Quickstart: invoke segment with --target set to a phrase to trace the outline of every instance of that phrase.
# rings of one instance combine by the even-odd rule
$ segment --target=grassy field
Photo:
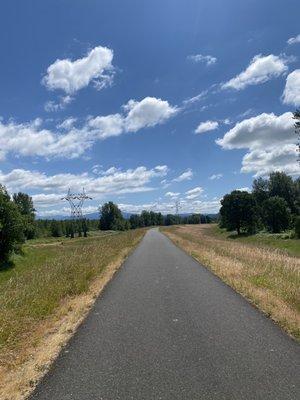
[[[223,280],[248,299],[296,338],[300,340],[300,258],[290,254],[296,254],[295,249],[298,243],[282,247],[282,241],[287,242],[283,239],[263,240],[248,238],[243,238],[234,240],[218,230],[215,225],[189,225],[161,228],[174,242],[211,270]],[[274,240],[278,240],[277,246],[274,245]]]
[[[220,238],[232,240],[236,240],[242,243],[251,244],[257,246],[269,248],[273,248],[281,250],[287,254],[296,256],[300,258],[300,239],[290,239],[290,233],[278,234],[260,233],[253,235],[242,235],[238,236],[235,232],[228,232],[224,229],[220,229],[217,225],[214,224],[211,229],[209,233]]]
[[[145,231],[141,229],[114,234],[94,234],[87,238],[29,241],[24,247],[24,255],[14,257],[14,266],[9,269],[0,271],[0,372],[13,367],[23,362],[28,355],[25,349],[38,346],[39,332],[43,331],[42,327],[47,325],[47,321],[59,312],[59,318],[63,318],[61,305],[68,304],[68,300],[79,298],[83,293],[87,293],[95,280],[104,273],[110,264],[120,262],[137,243],[142,237]],[[71,311],[68,306],[66,312]]]

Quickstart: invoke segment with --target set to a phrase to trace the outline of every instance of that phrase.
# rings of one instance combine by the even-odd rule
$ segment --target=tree
[[[63,235],[62,228],[60,221],[54,220],[53,221],[52,219],[50,229],[52,238],[53,237],[61,237]]]
[[[252,193],[258,205],[263,203],[269,196],[269,181],[260,177],[259,178],[254,180],[253,182],[252,189]]]
[[[236,190],[224,196],[224,197],[221,201],[221,207],[220,211],[221,217],[221,225],[228,230],[236,230],[239,235],[243,229],[248,233],[252,233],[255,231],[257,223],[257,209],[255,200],[252,194],[245,191],[240,191]]]
[[[295,203],[296,198],[295,197],[296,193],[295,192],[295,186],[292,178],[283,172],[274,172],[270,174],[269,181],[269,193],[271,197],[279,196],[285,200],[292,213],[296,212]]]
[[[124,230],[129,229],[130,226],[128,221],[125,220],[122,215],[121,211],[118,207],[117,205],[110,201],[106,203],[101,207],[100,212],[100,229],[103,230]]]
[[[12,252],[19,250],[20,246],[24,241],[23,228],[23,223],[21,214],[17,206],[10,198],[5,188],[0,184],[0,262],[2,263],[8,260]]]
[[[13,196],[13,200],[14,202],[17,206],[22,216],[23,220],[24,230],[24,234],[26,239],[30,239],[34,238],[35,234],[35,226],[34,222],[35,218],[35,211],[32,199],[28,194],[20,192],[19,193],[15,193]]]
[[[274,233],[278,233],[288,228],[290,223],[291,218],[287,203],[284,199],[278,196],[274,196],[266,200],[263,205],[263,211],[264,221],[267,228],[270,232]]]
[[[136,214],[132,214],[129,219],[130,225],[131,225],[131,229],[135,229],[141,226],[141,220],[140,216]]]

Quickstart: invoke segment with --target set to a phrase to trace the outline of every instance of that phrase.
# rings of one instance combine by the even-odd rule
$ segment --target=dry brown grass
[[[22,265],[16,265],[16,271],[6,280],[0,284],[0,399],[7,400],[22,400],[32,391],[40,377],[44,375],[53,361],[84,318],[97,297],[131,250],[135,247],[144,234],[144,230],[136,230],[105,238],[91,238],[87,240],[74,241],[62,246],[58,244],[56,249],[53,245],[48,250],[37,248],[31,249],[27,255],[27,260],[35,260],[31,268],[24,269]],[[44,252],[44,257],[38,257]]]
[[[174,242],[215,273],[219,277],[248,299],[280,325],[295,338],[300,339],[300,259],[285,254],[279,250],[263,248],[224,239],[214,236],[209,225],[169,227],[162,229]]]

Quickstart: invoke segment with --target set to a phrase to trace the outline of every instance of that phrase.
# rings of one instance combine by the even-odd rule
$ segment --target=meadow
[[[87,238],[61,239],[43,239],[27,241],[23,248],[23,254],[13,257],[12,267],[0,271],[0,398],[6,398],[7,392],[14,393],[11,398],[21,398],[16,386],[24,388],[29,385],[33,385],[36,376],[44,373],[43,369],[47,369],[47,363],[57,355],[61,347],[67,340],[86,314],[104,286],[121,264],[124,259],[144,235],[145,229],[138,229],[124,232],[112,233],[95,233]],[[36,361],[35,365],[27,367],[18,375],[15,370],[34,359],[41,349],[42,359]],[[8,386],[10,372],[14,372],[14,388]]]

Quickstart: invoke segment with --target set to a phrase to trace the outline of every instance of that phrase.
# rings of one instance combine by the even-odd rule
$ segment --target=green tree
[[[19,193],[15,193],[13,196],[13,200],[14,202],[17,206],[22,216],[23,220],[24,230],[24,234],[26,239],[31,239],[35,237],[35,222],[34,224],[35,216],[35,211],[32,199],[28,194],[20,192]]]
[[[263,203],[269,196],[269,183],[268,179],[264,179],[260,177],[259,178],[254,180],[253,182],[252,189],[252,193],[258,205]]]
[[[221,202],[221,207],[220,211],[221,219],[221,226],[225,227],[228,230],[236,230],[239,235],[243,229],[246,233],[251,233],[255,232],[257,224],[257,209],[255,200],[253,195],[245,191],[241,191],[235,190],[229,194],[225,195]]]
[[[1,264],[9,259],[9,257],[13,251],[19,250],[21,245],[24,241],[23,227],[23,223],[22,216],[17,206],[10,198],[5,188],[0,184],[0,260]]]
[[[286,201],[282,198],[278,196],[274,196],[266,200],[263,205],[263,210],[264,222],[268,230],[273,233],[278,233],[288,228],[290,223],[291,217],[289,209]]]
[[[61,221],[53,220],[51,222],[50,228],[51,236],[54,237],[59,237],[63,236],[62,226],[60,222]]]
[[[283,172],[274,172],[270,174],[269,181],[269,193],[271,198],[277,196],[283,198],[286,202],[292,213],[296,212],[295,202],[296,200],[295,185],[292,178]]]
[[[132,229],[136,229],[136,228],[140,227],[142,222],[140,216],[136,214],[132,214],[129,219],[130,224]]]
[[[117,205],[110,201],[106,203],[101,207],[100,212],[100,229],[103,230],[124,230],[129,229],[130,226],[128,221],[125,220],[122,215],[121,211],[118,207]]]

